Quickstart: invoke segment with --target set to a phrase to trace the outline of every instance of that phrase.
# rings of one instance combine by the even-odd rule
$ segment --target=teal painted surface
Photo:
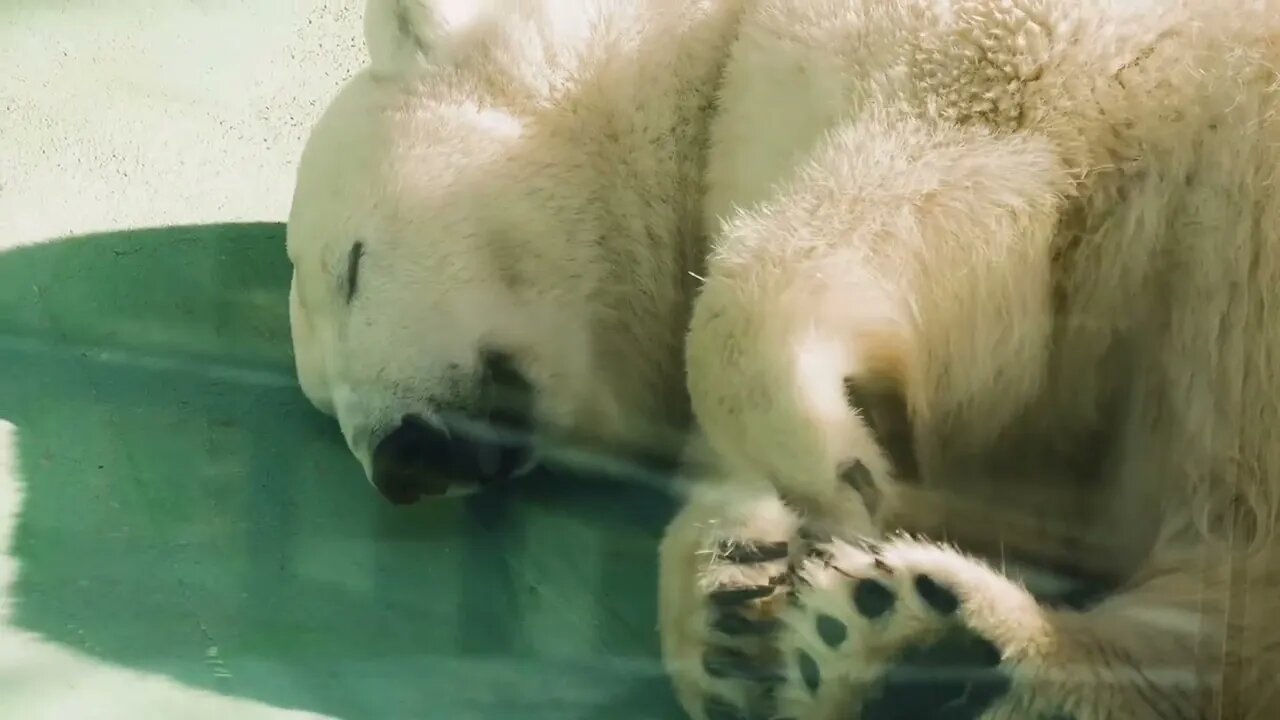
[[[156,0],[6,0],[0,4],[0,387],[0,720],[489,720],[653,720],[679,717],[657,661],[655,553],[671,501],[651,490],[559,478],[526,485],[515,495],[390,508],[368,487],[331,421],[308,407],[292,376],[286,298],[289,270],[282,243],[296,162],[310,125],[343,80],[364,62],[359,20],[364,0],[291,0],[287,2]]]
[[[53,708],[84,667],[106,665],[131,672],[78,699],[79,717],[113,717],[110,706],[139,678],[161,677],[204,693],[140,703],[141,717],[174,717],[226,697],[339,718],[654,718],[675,716],[656,658],[654,552],[670,501],[651,490],[562,479],[535,482],[515,492],[395,509],[370,490],[331,421],[308,406],[290,374],[285,306],[289,272],[280,224],[247,224],[134,231],[73,238],[0,253],[0,418],[7,422],[12,466],[5,481],[20,490],[6,556],[17,571],[5,593],[8,619],[0,634],[74,652],[78,660],[46,677],[12,649],[0,652],[0,718],[41,715],[40,682]]]
[[[365,62],[360,25],[363,0],[252,2],[10,0],[0,4],[0,363],[0,720],[211,720],[555,718],[675,718],[656,658],[654,554],[669,501],[639,488],[595,485],[564,479],[525,486],[513,497],[430,504],[405,510],[389,507],[369,488],[330,420],[308,407],[293,379],[287,324],[288,265],[282,242],[296,163],[309,128],[342,81]]]

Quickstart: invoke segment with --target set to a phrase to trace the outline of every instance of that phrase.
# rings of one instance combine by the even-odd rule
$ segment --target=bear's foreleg
[[[687,347],[688,383],[699,426],[728,475],[771,481],[790,503],[837,526],[867,523],[865,500],[892,502],[889,477],[915,454],[899,446],[915,433],[906,424],[942,424],[959,417],[969,420],[949,424],[949,439],[980,448],[1005,426],[1041,386],[1050,341],[1053,238],[1068,182],[1051,146],[1040,138],[991,134],[906,120],[868,120],[839,128],[768,204],[743,213],[726,225],[710,259],[706,284],[695,306]]]

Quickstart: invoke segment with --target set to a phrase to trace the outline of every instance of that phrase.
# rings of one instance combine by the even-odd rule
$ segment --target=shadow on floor
[[[512,493],[398,509],[387,506],[369,489],[331,421],[311,409],[293,383],[288,345],[286,296],[289,277],[281,224],[163,228],[81,237],[0,253],[0,377],[0,417],[18,428],[18,479],[24,494],[12,547],[19,567],[12,624],[110,663],[161,674],[221,693],[343,718],[442,718],[648,719],[677,717],[657,662],[655,543],[673,507],[654,489],[544,479]]]

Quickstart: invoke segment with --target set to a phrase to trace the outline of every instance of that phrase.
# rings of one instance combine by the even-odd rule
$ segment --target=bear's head
[[[626,440],[624,396],[656,395],[626,355],[610,349],[634,345],[635,337],[612,343],[605,337],[631,331],[628,315],[632,292],[616,285],[617,261],[602,257],[603,221],[595,208],[599,187],[569,116],[547,116],[528,100],[530,85],[555,79],[518,77],[505,66],[528,66],[503,56],[502,38],[513,34],[479,18],[471,1],[371,0],[365,28],[373,63],[343,87],[315,125],[302,154],[288,227],[288,253],[294,267],[289,307],[297,371],[303,391],[316,406],[336,416],[346,441],[376,488],[394,503],[411,503],[420,497],[464,492],[521,474],[550,446],[598,446]]]

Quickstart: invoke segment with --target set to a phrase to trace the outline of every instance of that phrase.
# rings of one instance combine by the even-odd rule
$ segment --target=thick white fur
[[[746,703],[744,694],[702,671],[706,615],[699,593],[720,582],[713,549],[725,538],[778,540],[798,522],[818,520],[847,534],[944,529],[981,551],[1001,548],[1102,573],[1126,583],[1124,591],[1086,613],[1048,611],[985,566],[946,547],[889,546],[911,572],[948,577],[966,602],[967,623],[998,644],[1016,679],[1013,693],[983,718],[1271,718],[1280,706],[1280,575],[1275,519],[1280,500],[1280,192],[1280,3],[1243,0],[886,0],[761,0],[748,10],[724,77],[709,170],[707,212],[724,227],[715,241],[688,338],[688,378],[696,419],[722,465],[721,479],[757,487],[727,510],[723,488],[695,501],[673,526],[663,547],[663,645],[683,701],[696,718],[711,694]],[[859,496],[838,480],[838,468],[862,459],[890,493],[888,459],[844,395],[847,378],[896,386],[907,397],[924,488],[904,488],[878,529],[868,528]],[[856,717],[858,692],[845,686],[823,695],[784,691],[778,717]],[[824,659],[823,677],[866,678],[880,667],[855,647]],[[805,607],[849,602],[845,589],[823,600],[832,583],[813,576]],[[789,642],[804,647],[816,608],[788,619]],[[793,514],[758,488],[767,478],[798,512]],[[780,516],[766,531],[759,518]]]
[[[998,644],[1015,673],[1015,692],[982,717],[1130,718],[1187,717],[1271,718],[1280,663],[1280,568],[1274,555],[1280,446],[1273,434],[1280,411],[1280,198],[1273,181],[1280,158],[1277,77],[1280,8],[1274,0],[492,0],[370,0],[367,27],[372,66],[349,83],[316,127],[302,160],[288,243],[295,270],[291,307],[299,376],[310,399],[336,414],[353,451],[367,464],[371,437],[403,414],[454,402],[489,345],[513,352],[536,386],[542,427],[592,443],[645,442],[688,419],[683,373],[716,473],[673,524],[662,546],[662,635],[667,662],[689,713],[704,719],[706,697],[744,697],[702,671],[708,589],[761,571],[712,564],[721,540],[785,540],[815,521],[845,537],[906,528],[949,533],[977,552],[1006,547],[1034,560],[1069,563],[1127,581],[1126,590],[1089,612],[1046,611],[1001,574],[944,544],[891,542],[885,561],[950,582],[964,601],[964,621]],[[846,378],[897,386],[908,405],[924,487],[897,487],[886,454],[845,396]],[[780,709],[801,720],[858,715],[855,680],[815,697],[796,691],[793,673]],[[884,669],[867,648],[891,641],[862,626],[844,652],[822,654],[824,675],[854,680]],[[844,618],[845,581],[824,567],[806,568],[810,606]],[[889,502],[874,515],[837,476],[853,460],[866,463]],[[782,648],[813,645],[804,605],[789,614]],[[366,244],[358,292],[346,303],[343,280],[353,242]],[[832,556],[861,573],[865,558],[838,541]],[[1111,682],[1153,671],[1172,673],[1178,682]],[[689,323],[698,275],[707,278]]]
[[[704,255],[701,203],[709,108],[736,17],[737,2],[636,2],[629,0],[471,1],[369,0],[365,23],[372,65],[347,83],[315,127],[301,161],[287,240],[294,267],[291,312],[297,367],[303,389],[316,405],[336,414],[353,453],[369,468],[372,443],[404,415],[465,406],[484,349],[508,351],[536,388],[538,424],[550,435],[585,443],[640,445],[669,441],[670,431],[687,428],[689,411],[683,381],[683,336]],[[349,252],[356,241],[364,243],[357,291],[345,301]]]

